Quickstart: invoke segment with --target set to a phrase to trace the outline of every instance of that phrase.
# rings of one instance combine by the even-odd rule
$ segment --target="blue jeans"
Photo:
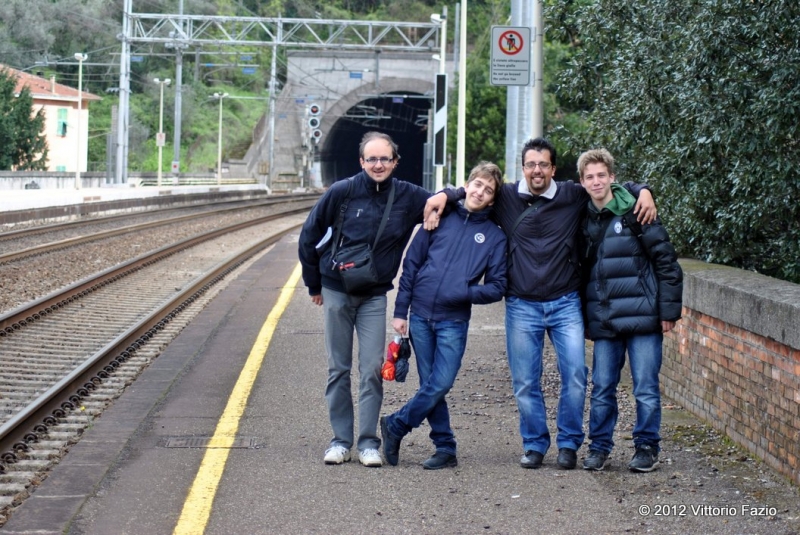
[[[630,364],[636,408],[636,422],[633,432],[634,446],[649,445],[658,451],[660,440],[661,407],[659,385],[659,374],[662,361],[662,345],[663,335],[659,333],[622,336],[612,339],[599,339],[594,342],[589,434],[591,442],[590,449],[609,453],[613,447],[613,432],[618,418],[617,389],[627,350]]]
[[[546,408],[541,388],[542,362],[545,331],[548,335],[556,351],[558,369],[561,377],[561,388],[557,416],[557,447],[579,450],[584,439],[583,422],[588,370],[585,364],[584,330],[580,299],[576,291],[555,300],[539,302],[511,296],[506,297],[506,329],[508,357],[514,391],[520,416],[520,431],[524,451],[532,450],[545,455],[550,445],[550,436],[547,425]]]
[[[379,449],[381,442],[376,432],[383,396],[383,386],[381,373],[386,341],[386,313],[387,299],[385,295],[359,297],[322,287],[325,334],[325,343],[328,356],[328,378],[325,396],[328,404],[329,416],[334,435],[330,446],[339,445],[349,449],[353,446],[354,422],[354,408],[351,391],[351,370],[353,358],[353,332],[357,332],[359,347],[358,359],[359,381],[359,414],[357,447],[359,451],[370,448]]]
[[[427,418],[431,428],[430,437],[434,444],[436,451],[456,455],[456,441],[450,425],[449,413],[445,397],[454,384],[466,346],[469,321],[440,321],[426,320],[412,313],[409,320],[410,338],[415,354],[420,382],[420,389],[400,410],[386,418],[388,430],[394,436],[401,438],[419,426]]]

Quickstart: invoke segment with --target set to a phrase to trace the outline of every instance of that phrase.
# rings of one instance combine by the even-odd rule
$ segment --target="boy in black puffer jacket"
[[[628,466],[634,472],[649,472],[657,467],[660,437],[661,408],[658,377],[661,365],[663,333],[671,331],[681,316],[683,274],[668,235],[658,219],[647,225],[637,225],[632,214],[635,198],[614,181],[614,159],[606,149],[585,151],[578,159],[578,168],[582,184],[591,197],[582,231],[586,243],[584,263],[588,275],[584,289],[586,329],[594,344],[589,432],[591,443],[583,468],[589,470],[602,470],[613,445],[612,437],[618,414],[616,393],[627,350],[630,363],[637,416],[633,436],[636,453]]]

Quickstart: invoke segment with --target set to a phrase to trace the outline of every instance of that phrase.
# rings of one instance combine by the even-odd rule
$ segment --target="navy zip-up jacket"
[[[429,320],[470,320],[472,304],[487,304],[501,300],[506,290],[506,237],[502,230],[489,218],[491,208],[478,212],[470,212],[460,204],[455,209],[444,215],[435,231],[419,230],[406,254],[395,303],[394,318],[407,319],[409,307],[412,313]]]
[[[399,269],[403,251],[408,243],[415,226],[423,221],[423,210],[430,193],[419,186],[392,177],[379,184],[362,171],[353,177],[349,203],[343,219],[340,248],[362,243],[373,245],[388,199],[390,184],[394,182],[395,196],[389,218],[373,254],[379,280],[378,284],[365,290],[360,295],[383,295],[393,288],[392,282]],[[303,280],[309,291],[309,295],[320,295],[322,286],[340,292],[345,292],[338,270],[333,269],[334,265],[331,258],[333,236],[320,253],[316,247],[330,226],[334,237],[341,206],[346,198],[349,180],[340,180],[332,185],[316,204],[302,228],[299,241],[299,257],[302,267]]]

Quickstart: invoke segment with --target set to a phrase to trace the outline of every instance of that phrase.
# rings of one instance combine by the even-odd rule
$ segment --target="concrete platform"
[[[703,425],[666,400],[661,469],[649,474],[633,474],[625,468],[633,450],[629,439],[630,401],[625,405],[611,462],[605,472],[567,471],[556,468],[554,447],[539,470],[521,469],[517,413],[508,375],[502,303],[475,308],[462,370],[448,400],[459,449],[458,468],[424,472],[420,463],[433,452],[424,426],[404,439],[398,467],[366,468],[354,462],[328,467],[321,461],[331,436],[324,396],[327,373],[320,308],[312,304],[301,282],[290,288],[291,298],[275,327],[234,432],[238,442],[229,448],[177,447],[173,444],[212,437],[262,328],[296,266],[296,235],[288,236],[217,297],[93,427],[2,529],[3,533],[137,534],[196,533],[420,533],[665,534],[670,533],[787,534],[799,531],[797,491],[756,463],[741,462],[749,471],[714,458],[697,443],[680,438],[678,430],[703,430]],[[192,485],[212,464],[205,455],[215,449],[220,480],[204,479],[199,489],[201,507],[185,511],[186,531],[175,531]],[[417,379],[413,364],[407,383],[385,382],[384,414],[398,409],[416,391]],[[559,380],[550,350],[544,380],[552,433]],[[750,506],[774,508],[776,514],[750,515]],[[201,509],[210,506],[207,520]]]
[[[234,191],[267,190],[262,186],[248,185],[192,186],[133,187],[127,186],[110,186],[101,188],[71,189],[1,190],[0,195],[0,211],[11,211],[109,201],[140,199],[180,194],[187,195],[221,191]]]

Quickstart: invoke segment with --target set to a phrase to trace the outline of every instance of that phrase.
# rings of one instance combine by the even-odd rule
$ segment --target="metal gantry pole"
[[[270,73],[269,119],[268,160],[268,171],[266,179],[266,190],[271,194],[274,176],[273,174],[275,166],[274,164],[275,142],[275,115],[276,97],[275,93],[276,89],[276,74],[277,52],[277,45],[272,47],[272,53]],[[278,23],[278,42],[282,40],[281,31],[282,25]]]
[[[222,115],[223,99],[228,96],[228,93],[214,93],[214,97],[219,100],[219,110],[218,133],[218,146],[217,169],[217,186],[221,185],[222,169]]]
[[[543,4],[542,0],[534,0],[533,4],[532,23],[533,27],[531,32],[534,40],[532,51],[532,69],[533,86],[531,89],[531,120],[530,125],[532,137],[539,137],[543,135],[543,116],[544,112],[543,93],[544,34],[543,21]]]
[[[83,62],[87,59],[87,55],[82,53],[75,53],[73,57],[78,61],[79,65],[78,94],[77,119],[76,135],[77,155],[77,160],[75,180],[75,189],[82,189],[81,178],[81,137],[82,105],[82,76]]]
[[[122,48],[120,58],[119,111],[117,125],[117,140],[115,170],[115,182],[122,184],[127,183],[127,170],[126,166],[127,158],[128,127],[129,115],[130,67],[131,9],[132,0],[124,0],[123,15]]]
[[[459,74],[458,109],[457,157],[456,166],[455,187],[463,186],[465,167],[465,127],[466,119],[465,115],[466,103],[466,51],[467,19],[467,3],[465,0],[461,7],[460,43]]]
[[[179,185],[181,145],[182,107],[182,80],[183,52],[184,44],[175,42],[176,63],[175,82],[175,97],[173,149],[173,159],[171,167],[173,171],[173,185]],[[184,15],[184,0],[179,0],[179,15]],[[182,19],[180,22],[180,33],[184,30]]]
[[[162,80],[158,78],[153,79],[160,87],[159,123],[159,132],[157,137],[158,153],[158,163],[157,184],[158,188],[162,186],[163,149],[165,138],[163,130],[163,110],[164,88],[165,85],[169,85],[171,81],[169,78]]]

